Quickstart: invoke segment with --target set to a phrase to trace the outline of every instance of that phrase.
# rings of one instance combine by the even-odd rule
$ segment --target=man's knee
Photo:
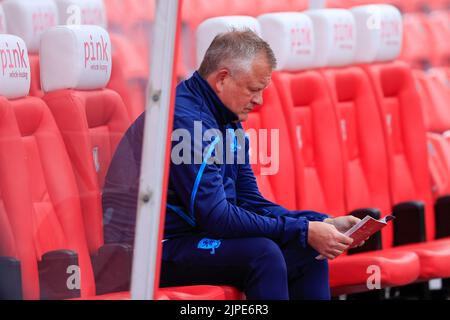
[[[284,258],[283,254],[279,246],[273,241],[267,238],[253,238],[252,241],[252,249],[253,247],[251,266],[259,269],[263,268],[265,269],[269,269],[273,272],[280,272],[286,275],[287,269],[286,262]]]

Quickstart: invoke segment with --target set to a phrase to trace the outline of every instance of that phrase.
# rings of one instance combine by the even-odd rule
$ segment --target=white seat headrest
[[[356,63],[366,63],[387,61],[396,59],[399,55],[401,50],[403,29],[402,18],[400,11],[394,6],[390,5],[366,5],[352,8],[351,11],[355,18],[357,29],[357,38]]]
[[[59,12],[60,20],[60,25],[97,25],[107,29],[107,21],[106,12],[104,4],[102,0],[55,0]]]
[[[302,13],[292,12],[286,12],[284,13],[274,13],[262,15],[258,18],[261,28],[262,38],[268,42],[275,54],[277,61],[277,69],[282,70],[299,70],[313,67],[315,51],[314,34],[312,21],[308,16]]]
[[[90,25],[85,25],[77,26],[73,25],[71,26],[57,26],[45,32],[41,38],[40,57],[41,79],[41,86],[45,92],[53,91],[61,89],[67,89],[90,90],[104,88],[110,79],[112,63],[111,56],[111,44],[109,36],[106,30],[98,26]]]
[[[20,38],[14,35],[2,34],[0,38],[0,95],[10,99],[22,98],[29,94],[30,86],[30,67],[27,49],[24,41]]]
[[[315,52],[314,67],[323,67],[327,66],[331,67],[348,65],[352,63],[354,58],[356,46],[355,21],[350,11],[343,9],[322,9],[318,10],[312,10],[304,12],[312,19],[314,29],[316,50]]]
[[[41,34],[46,30],[58,24],[58,13],[55,3],[51,0],[5,0],[2,4],[5,13],[8,33],[16,35],[24,40],[30,53],[38,53]]]
[[[197,66],[199,66],[203,60],[204,56],[212,41],[218,34],[230,31],[234,29],[236,30],[240,30],[248,28],[253,31],[259,35],[261,35],[260,28],[258,21],[254,18],[249,16],[227,16],[225,17],[217,17],[208,19],[201,23],[197,29]]]
[[[0,34],[4,34],[8,32],[7,31],[6,19],[2,5],[0,3]]]

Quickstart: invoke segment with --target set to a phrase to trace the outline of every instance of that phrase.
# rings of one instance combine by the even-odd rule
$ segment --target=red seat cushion
[[[437,240],[429,242],[397,247],[402,250],[409,250],[414,252],[418,255],[420,262],[420,273],[419,280],[427,280],[435,278],[450,278],[450,239],[446,238],[447,239]]]
[[[333,295],[359,292],[368,290],[367,285],[368,278],[374,271],[375,266],[380,272],[381,287],[401,286],[413,282],[418,278],[419,272],[421,267],[417,255],[412,252],[404,250],[391,249],[352,255],[342,256],[330,262],[330,285],[332,289]]]
[[[159,295],[167,297],[170,300],[240,300],[243,298],[243,294],[234,287],[226,286],[218,286],[201,285],[197,286],[174,287],[166,288],[160,288],[158,292]]]
[[[180,287],[160,288],[156,293],[154,299],[157,300],[240,300],[244,298],[243,293],[239,292],[236,288],[228,286],[219,286],[200,285],[196,286],[188,286]],[[75,300],[130,300],[131,296],[130,292],[119,292],[97,296],[92,296],[84,298],[74,299]]]

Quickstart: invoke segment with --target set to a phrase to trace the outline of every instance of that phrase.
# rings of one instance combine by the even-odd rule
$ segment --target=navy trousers
[[[327,260],[316,260],[317,252],[309,246],[305,249],[294,243],[288,244],[284,247],[267,238],[243,238],[215,240],[210,240],[197,236],[189,236],[170,240],[163,242],[163,255],[161,273],[161,287],[201,284],[231,285],[240,288],[249,300],[330,300],[330,293]]]

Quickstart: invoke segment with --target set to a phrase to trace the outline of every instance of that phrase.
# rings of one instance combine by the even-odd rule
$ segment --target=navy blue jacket
[[[226,134],[242,128],[236,115],[227,109],[206,81],[196,72],[191,78],[179,84],[176,93],[175,111],[173,127],[175,135],[173,136],[165,228],[165,238],[179,237],[185,235],[197,234],[213,238],[266,237],[274,240],[281,244],[295,240],[302,248],[307,246],[308,221],[322,221],[326,215],[311,211],[290,211],[265,199],[260,193],[249,161],[248,150],[248,143],[244,143],[244,160],[238,161],[238,151],[242,147],[237,138],[227,138]],[[144,124],[143,113],[128,130],[115,153],[106,177],[103,196],[105,243],[120,242],[133,243]],[[228,164],[224,161],[227,148],[233,153],[234,163]],[[173,155],[178,155],[185,159],[187,163],[174,161]],[[206,139],[202,139],[204,133],[212,133]],[[194,139],[196,130],[200,134],[199,139]],[[190,150],[180,148],[190,146]],[[218,152],[221,146],[223,153]]]

